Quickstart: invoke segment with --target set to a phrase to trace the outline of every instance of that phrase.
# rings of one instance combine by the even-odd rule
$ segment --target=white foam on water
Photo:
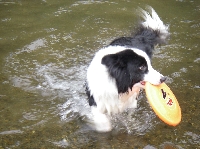
[[[17,134],[22,134],[24,132],[20,130],[8,130],[10,131],[6,131],[0,132],[0,135],[4,135]]]
[[[77,116],[83,116],[89,114],[90,108],[87,102],[84,86],[85,81],[85,77],[87,66],[76,64],[78,65],[68,66],[73,57],[68,58],[67,55],[69,50],[68,48],[61,51],[51,49],[47,48],[49,43],[44,39],[38,39],[25,46],[21,49],[19,49],[15,52],[10,53],[10,55],[6,58],[6,62],[4,72],[8,77],[11,84],[15,87],[17,87],[29,92],[35,93],[48,98],[48,97],[53,99],[58,98],[62,99],[60,104],[56,106],[58,106],[59,114],[62,121],[69,121],[77,118]],[[56,59],[55,61],[47,60],[49,59]],[[61,102],[65,101],[64,103]]]

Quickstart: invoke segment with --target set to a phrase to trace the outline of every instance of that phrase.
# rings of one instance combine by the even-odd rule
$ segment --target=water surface
[[[0,0],[0,106],[0,148],[118,148],[143,148],[147,149],[162,148],[200,148],[200,129],[199,127],[200,119],[199,115],[200,111],[200,79],[199,75],[200,69],[200,52],[199,48],[200,34],[200,2],[197,0],[179,0],[157,1],[139,0],[131,1],[127,0],[119,1],[114,0],[108,1],[88,0],[62,0],[58,1],[48,0],[24,1],[26,0]],[[168,126],[158,119],[150,107],[147,101],[144,93],[141,94],[138,106],[130,118],[126,112],[112,118],[113,124],[113,128],[112,132],[106,133],[98,133],[91,129],[87,124],[87,118],[90,117],[90,108],[88,104],[84,89],[84,84],[86,77],[86,70],[95,52],[100,48],[105,46],[117,37],[121,36],[130,35],[138,20],[135,10],[139,7],[145,8],[145,5],[150,5],[154,8],[165,23],[170,25],[171,38],[167,46],[157,47],[154,54],[153,65],[155,68],[168,77],[167,83],[173,91],[177,98],[182,110],[182,121],[178,126],[174,127]]]

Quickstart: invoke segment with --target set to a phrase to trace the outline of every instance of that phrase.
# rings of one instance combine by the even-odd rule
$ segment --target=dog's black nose
[[[162,83],[168,78],[164,76],[164,77],[161,78],[160,81]]]

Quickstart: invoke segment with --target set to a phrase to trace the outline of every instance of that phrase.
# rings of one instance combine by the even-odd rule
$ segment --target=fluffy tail
[[[168,30],[169,28],[169,26],[164,24],[155,11],[152,7],[149,6],[147,7],[148,11],[146,11],[140,8],[138,10],[140,15],[144,20],[141,24],[142,27],[138,33],[140,36],[142,31],[143,33],[147,30],[151,30],[152,33],[156,35],[154,36],[156,40],[154,40],[154,45],[159,44],[167,43],[167,40],[169,36],[170,35]],[[150,35],[149,38],[152,38],[152,34],[151,36]],[[146,36],[148,39],[148,35],[146,35]],[[153,39],[149,39],[151,40]],[[149,13],[150,12],[152,13]]]
[[[145,52],[146,52],[149,57],[152,57],[153,50],[155,45],[166,44],[169,36],[170,35],[168,31],[168,26],[163,24],[163,23],[157,14],[154,10],[154,9],[149,6],[148,8],[151,13],[151,14],[148,12],[140,8],[139,11],[137,11],[144,20],[144,21],[140,23],[139,27],[133,35],[132,37],[121,37],[111,42],[110,45],[115,46],[126,46],[130,47],[137,48]]]

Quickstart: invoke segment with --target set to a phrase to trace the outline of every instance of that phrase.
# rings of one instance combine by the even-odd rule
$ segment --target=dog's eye
[[[139,69],[143,71],[146,70],[146,66],[144,65],[140,66]]]

